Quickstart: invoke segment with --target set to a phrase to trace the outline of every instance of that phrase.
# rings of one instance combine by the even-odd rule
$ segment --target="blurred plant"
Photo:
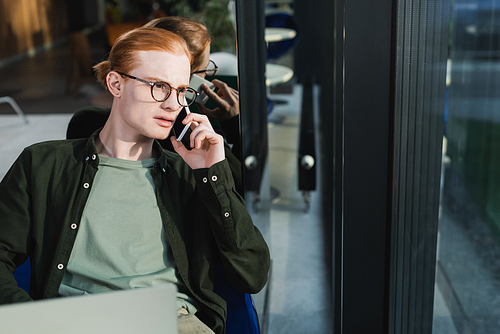
[[[106,1],[105,10],[105,17],[106,23],[110,24],[114,23],[118,23],[122,22],[122,13],[119,2],[116,0],[108,0]]]
[[[209,32],[213,38],[211,45],[211,52],[225,51],[234,53],[236,48],[235,31],[229,16],[228,5],[229,0],[162,0],[167,15],[172,15],[184,17],[196,20],[202,22],[206,25]]]

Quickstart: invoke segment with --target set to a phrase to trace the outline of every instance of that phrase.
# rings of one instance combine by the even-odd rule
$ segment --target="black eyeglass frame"
[[[152,82],[133,76],[121,72],[115,71],[121,75],[150,85],[152,98],[157,102],[163,102],[167,100],[170,96],[173,90],[176,90],[177,101],[180,106],[183,107],[189,106],[194,103],[199,93],[194,89],[190,87],[181,87],[183,88],[174,87],[168,83],[164,81],[160,81]],[[165,98],[161,100],[156,99],[153,92],[154,88],[158,84],[165,84],[170,88],[169,92]],[[179,101],[180,91],[185,90],[185,93],[190,92],[195,95],[192,100],[185,99],[187,105]]]
[[[214,76],[216,73],[218,69],[218,67],[213,60],[208,61],[213,64],[215,68],[213,69],[207,69],[193,72],[193,74],[204,73],[208,76]],[[213,71],[213,74],[208,74],[207,72],[209,71]]]

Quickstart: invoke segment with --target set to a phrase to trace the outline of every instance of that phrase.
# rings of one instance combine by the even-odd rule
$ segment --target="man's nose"
[[[178,94],[177,90],[172,90],[172,91],[167,99],[161,103],[161,107],[164,109],[169,109],[173,111],[176,111],[180,109],[182,107],[179,105],[177,93]]]

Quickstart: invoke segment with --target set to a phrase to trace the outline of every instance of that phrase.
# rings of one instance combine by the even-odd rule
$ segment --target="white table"
[[[267,63],[266,66],[266,71],[265,75],[266,79],[266,86],[273,86],[284,83],[288,81],[292,78],[294,74],[293,70],[285,66],[274,64]]]
[[[284,83],[288,81],[292,78],[294,74],[293,70],[285,66],[275,64],[267,63],[265,72],[266,82],[266,86],[273,86]],[[238,75],[237,70],[237,60],[236,55],[221,53],[211,53],[210,58],[220,67],[216,74],[225,75]]]
[[[297,33],[295,30],[287,28],[278,28],[268,27],[270,28],[265,28],[265,40],[267,43],[272,42],[277,42],[292,39],[296,37]]]

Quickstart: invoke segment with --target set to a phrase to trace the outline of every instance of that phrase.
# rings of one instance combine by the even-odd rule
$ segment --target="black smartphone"
[[[191,130],[189,126],[189,123],[188,125],[182,124],[182,120],[186,117],[188,112],[189,112],[186,107],[182,108],[175,122],[174,123],[172,131],[176,139],[178,139],[181,135],[182,133],[182,137],[180,140],[184,145],[187,149],[191,149],[190,146],[190,135],[192,131]]]

